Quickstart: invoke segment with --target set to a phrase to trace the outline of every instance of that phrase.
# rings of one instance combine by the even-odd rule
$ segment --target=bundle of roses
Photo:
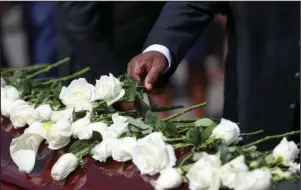
[[[90,155],[99,162],[105,162],[109,157],[119,162],[132,161],[142,175],[153,175],[160,174],[157,180],[151,182],[155,189],[174,189],[185,183],[193,190],[214,190],[225,188],[238,190],[267,189],[275,182],[299,178],[300,164],[295,162],[299,153],[299,147],[292,141],[288,141],[286,137],[293,135],[300,134],[300,131],[294,131],[283,134],[267,137],[246,145],[240,145],[243,136],[254,135],[263,131],[246,134],[241,134],[237,124],[225,119],[217,120],[206,118],[189,120],[177,119],[180,115],[197,108],[205,106],[207,102],[190,107],[166,118],[161,118],[154,112],[180,108],[183,106],[172,106],[160,108],[150,105],[145,90],[138,81],[133,80],[124,75],[116,78],[111,74],[107,76],[101,76],[94,86],[82,78],[72,80],[69,85],[63,87],[62,82],[75,78],[88,71],[88,67],[74,74],[65,77],[53,79],[35,78],[41,74],[70,60],[68,58],[53,64],[29,66],[21,69],[2,69],[1,74],[5,79],[1,78],[1,115],[9,118],[14,128],[26,128],[23,134],[13,139],[10,146],[10,153],[13,160],[21,172],[29,173],[33,170],[39,146],[44,140],[48,145],[48,149],[57,150],[71,144],[67,153],[61,156],[52,168],[51,173],[54,180],[63,180],[80,165],[84,156]],[[267,140],[282,138],[281,142],[271,151],[258,151],[256,145]],[[178,163],[175,154],[175,150],[185,148],[188,154]],[[121,111],[119,102],[133,102],[134,110]]]

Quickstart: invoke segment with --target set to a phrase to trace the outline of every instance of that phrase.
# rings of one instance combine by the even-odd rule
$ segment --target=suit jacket
[[[57,2],[58,29],[66,39],[71,49],[72,58],[79,67],[77,70],[90,65],[91,69],[85,76],[90,82],[93,82],[102,75],[111,73],[115,75],[125,74],[128,61],[136,55],[140,53],[147,36],[160,13],[165,2]]]
[[[228,38],[228,53],[226,65],[225,86],[225,90],[224,117],[240,123],[241,131],[248,132],[264,129],[265,133],[262,135],[270,135],[282,133],[296,129],[300,129],[299,94],[300,48],[300,2],[187,2],[168,2],[164,8],[158,20],[148,38],[145,47],[154,44],[160,44],[165,46],[170,50],[173,57],[173,66],[167,75],[171,75],[175,69],[177,65],[205,27],[212,19],[215,14],[220,13],[227,14],[228,18],[227,28]],[[254,140],[254,137],[249,137],[247,141]],[[274,143],[268,143],[269,146]],[[300,140],[299,136],[296,140]]]

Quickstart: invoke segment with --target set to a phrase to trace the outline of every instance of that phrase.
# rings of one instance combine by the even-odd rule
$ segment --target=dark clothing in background
[[[160,44],[166,46],[171,52],[173,56],[173,67],[166,76],[171,75],[177,65],[205,27],[212,19],[216,13],[223,13],[227,14],[228,52],[226,64],[225,89],[224,118],[239,122],[242,132],[250,132],[262,129],[265,131],[263,135],[270,135],[282,133],[300,128],[300,115],[296,114],[300,100],[299,92],[300,52],[300,2],[180,2],[168,2],[164,8],[158,20],[149,36],[145,46],[146,47],[152,44]],[[264,145],[270,148],[275,144],[269,142]],[[245,142],[256,139],[260,136],[251,137]],[[300,137],[296,138],[300,141]]]
[[[23,2],[24,8],[24,20],[26,28],[29,47],[29,53],[31,60],[31,64],[52,63],[56,62],[58,59],[57,37],[56,35],[54,11],[55,2],[35,2]],[[57,76],[57,67],[48,73],[45,73],[41,76],[45,76],[52,77]]]
[[[58,25],[60,31],[67,40],[72,52],[72,57],[76,63],[80,65],[80,69],[90,65],[91,69],[85,76],[89,82],[94,82],[102,75],[111,73],[115,75],[125,74],[128,61],[136,55],[142,52],[143,45],[148,34],[160,13],[165,2],[57,2]]]

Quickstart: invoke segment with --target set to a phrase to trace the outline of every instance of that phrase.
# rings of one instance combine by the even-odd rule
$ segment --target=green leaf
[[[137,128],[138,128],[142,130],[148,130],[149,128],[153,128],[152,126],[144,123],[141,118],[139,118],[135,119],[129,116],[125,117],[127,118],[127,120],[129,123]]]
[[[21,79],[24,74],[21,69],[17,69],[11,77],[9,77],[9,80],[12,82],[16,81],[17,79]]]
[[[156,128],[162,132],[164,132],[166,130],[167,124],[168,123],[165,123],[162,119],[158,117],[155,122],[155,124]]]
[[[208,118],[202,118],[200,119],[196,121],[195,120],[195,124],[194,122],[195,126],[200,127],[209,127],[213,125],[214,125],[214,121]]]
[[[213,130],[215,127],[213,124],[212,126],[206,127],[201,135],[201,142],[206,142],[204,141],[208,140],[211,135]]]
[[[150,110],[149,106],[146,104],[145,103],[142,99],[138,94],[136,94],[134,103],[134,107],[137,112],[138,113],[140,117],[145,117],[146,113]]]
[[[188,130],[186,134],[188,141],[189,141],[195,145],[196,146],[198,146],[200,144],[201,140],[201,136],[199,132],[200,131],[194,128],[192,128]]]
[[[137,88],[139,84],[139,81],[132,79],[129,84],[130,86],[128,89],[128,101],[132,102],[136,99],[135,98],[137,92]]]
[[[143,93],[143,101],[146,105],[150,106],[150,102],[147,94],[145,93]]]
[[[222,163],[222,164],[227,163],[229,160],[229,155],[228,157],[229,153],[229,149],[225,144],[224,146],[223,144],[219,146],[220,159]]]
[[[92,139],[96,141],[101,142],[102,141],[102,137],[101,133],[97,132],[98,131],[93,131],[92,134]]]
[[[266,160],[267,164],[270,164],[274,162],[274,158],[272,154],[267,155],[265,158],[265,162]]]
[[[154,129],[151,125],[148,129],[144,130],[143,130],[140,132],[144,135],[142,136],[145,136],[155,131],[154,130]]]
[[[175,124],[171,122],[167,122],[167,124],[164,131],[164,135],[168,137],[177,137],[179,135],[178,130]]]
[[[149,110],[148,110],[145,116],[145,123],[148,124],[155,125],[158,119],[162,120],[162,119],[158,117],[158,116]]]
[[[201,134],[204,130],[204,128],[202,127],[196,127],[194,128],[198,129],[198,130]]]
[[[91,144],[91,140],[78,140],[74,142],[70,147],[68,151],[69,152],[75,154],[76,154],[84,149],[85,149],[91,146],[92,142]]]
[[[74,121],[78,120],[79,119],[84,118],[86,116],[87,112],[85,109],[84,111],[76,112],[74,111],[72,114],[74,115],[72,116]]]

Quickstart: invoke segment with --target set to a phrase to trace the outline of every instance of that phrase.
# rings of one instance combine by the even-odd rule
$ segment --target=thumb
[[[152,89],[154,83],[157,81],[160,74],[161,70],[159,67],[153,66],[152,66],[151,70],[150,70],[145,79],[144,84],[147,89],[150,90]]]

